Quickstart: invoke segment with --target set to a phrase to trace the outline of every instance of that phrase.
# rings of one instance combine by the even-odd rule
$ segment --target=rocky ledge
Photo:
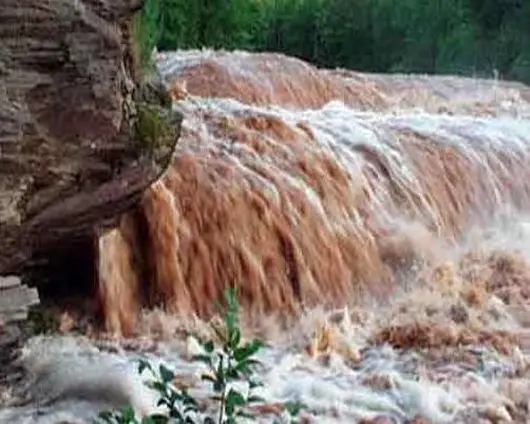
[[[130,29],[133,16],[141,7],[141,0],[1,0],[0,5],[0,160],[0,275],[19,272],[31,251],[71,241],[91,233],[96,225],[106,225],[138,200],[142,193],[165,169],[169,162],[178,136],[179,118],[172,122],[175,133],[162,143],[139,143],[135,132],[138,106],[137,97],[139,80]]]

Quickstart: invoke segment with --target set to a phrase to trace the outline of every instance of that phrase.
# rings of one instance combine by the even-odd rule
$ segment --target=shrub
[[[240,417],[252,418],[251,406],[265,402],[254,391],[262,385],[255,376],[255,368],[260,364],[254,357],[264,345],[262,341],[256,339],[249,342],[242,342],[239,318],[239,308],[234,290],[226,290],[225,295],[225,306],[223,328],[212,327],[222,344],[221,349],[216,349],[213,340],[200,341],[205,353],[192,357],[196,361],[201,362],[207,366],[208,370],[201,379],[210,382],[214,393],[211,398],[218,406],[216,417],[207,416],[201,421],[205,424],[235,424]],[[197,401],[185,390],[176,388],[173,384],[175,373],[161,364],[157,370],[147,361],[141,360],[139,364],[139,372],[148,371],[154,378],[147,384],[159,394],[158,405],[167,408],[167,415],[155,414],[145,417],[141,421],[136,418],[133,410],[129,407],[116,411],[105,411],[101,413],[99,423],[114,424],[164,424],[172,422],[186,424],[198,423],[199,411]],[[296,417],[301,409],[300,403],[286,403],[284,407],[292,423],[296,422]],[[249,390],[245,393],[230,387],[233,382],[246,382]]]

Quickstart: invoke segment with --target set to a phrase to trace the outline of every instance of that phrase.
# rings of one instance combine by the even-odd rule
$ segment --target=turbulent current
[[[525,326],[530,326],[530,214],[530,88],[517,83],[451,77],[361,74],[346,70],[320,70],[296,59],[278,55],[203,50],[159,54],[156,62],[172,93],[175,108],[184,114],[182,134],[170,170],[146,192],[138,209],[123,217],[118,228],[100,236],[98,247],[98,299],[108,337],[53,336],[33,338],[24,349],[20,360],[34,378],[24,387],[6,391],[0,421],[25,423],[86,422],[103,406],[130,403],[142,414],[156,406],[155,399],[136,374],[133,358],[141,354],[173,365],[194,394],[207,400],[198,366],[187,360],[197,348],[187,334],[208,332],[207,321],[214,317],[214,306],[226,287],[235,285],[243,309],[246,335],[259,335],[270,343],[261,356],[265,398],[271,403],[295,399],[305,404],[308,423],[415,422],[433,423],[524,422],[530,418],[530,334]],[[259,422],[272,422],[274,416],[264,410]]]

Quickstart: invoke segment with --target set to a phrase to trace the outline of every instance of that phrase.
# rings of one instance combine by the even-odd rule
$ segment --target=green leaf
[[[208,353],[212,353],[214,349],[214,345],[213,341],[210,340],[210,341],[204,343],[203,346],[204,350]]]
[[[230,346],[233,350],[236,349],[240,342],[241,338],[241,332],[239,328],[234,328],[231,335],[230,340]]]
[[[136,421],[135,419],[135,415],[134,410],[130,407],[126,407],[121,410],[121,414],[123,419],[126,422]]]
[[[226,383],[226,381],[223,367],[224,363],[224,362],[223,358],[221,358],[218,364],[214,386],[214,391],[218,392],[222,391]]]
[[[214,377],[208,374],[204,374],[201,376],[201,380],[205,381],[209,381],[213,383],[216,383],[217,381]]]
[[[192,356],[192,360],[195,361],[204,363],[210,366],[212,365],[212,358],[208,355],[203,354],[200,354]]]
[[[260,387],[262,387],[264,386],[263,383],[255,380],[249,380],[249,386],[250,390]]]
[[[170,407],[171,406],[166,398],[160,398],[157,403],[157,406],[166,406]]]
[[[225,314],[225,324],[229,334],[231,334],[234,329],[238,327],[238,320],[239,310],[235,290],[235,288],[231,287],[226,289],[224,293],[227,306]]]
[[[302,404],[299,402],[288,402],[284,404],[284,406],[285,408],[291,416],[297,416],[300,412],[302,408]]]
[[[183,401],[184,405],[190,405],[196,408],[197,404],[196,400],[187,393],[187,391],[183,391],[182,394]]]
[[[143,359],[139,360],[138,370],[139,374],[141,374],[143,373],[145,369],[150,369],[148,370],[152,371],[152,367],[150,363],[147,361]]]
[[[185,404],[193,405],[197,406],[198,404],[196,400],[191,396],[186,393]]]
[[[254,419],[256,415],[249,412],[242,410],[240,410],[236,412],[236,415],[242,417],[250,419]]]
[[[256,395],[252,395],[251,397],[250,395],[247,401],[249,403],[261,403],[265,402],[265,399],[261,397]]]
[[[179,410],[175,408],[174,408],[169,411],[169,414],[171,418],[176,418],[180,423],[183,419],[183,417]]]
[[[187,415],[189,412],[193,412],[197,411],[196,407],[194,406],[188,406],[184,408],[184,411]]]
[[[234,368],[238,371],[236,372],[241,372],[248,375],[251,371],[252,367],[260,364],[262,363],[258,361],[253,359],[245,359],[238,363]]]
[[[230,367],[230,368],[226,370],[226,376],[228,380],[234,380],[239,378],[239,374],[238,370],[232,367]]]
[[[182,394],[176,391],[172,390],[171,389],[168,397],[169,403],[174,404],[183,399],[183,398]],[[170,406],[169,404],[168,406]]]
[[[144,417],[141,423],[142,424],[167,424],[169,421],[168,417],[158,414],[152,414],[154,415]]]
[[[231,388],[226,397],[225,410],[228,415],[232,415],[233,412],[237,407],[245,405],[246,401],[244,397],[238,392],[232,389]]]
[[[174,376],[175,377],[173,372],[163,365],[161,364],[159,367],[159,371],[162,381],[166,383],[171,382],[174,380]]]
[[[263,343],[259,340],[255,340],[246,344],[242,347],[235,350],[234,353],[234,357],[238,362],[249,358],[255,354],[263,347]]]
[[[167,391],[166,383],[158,381],[153,381],[150,386],[155,390],[159,392],[160,394],[165,395]]]

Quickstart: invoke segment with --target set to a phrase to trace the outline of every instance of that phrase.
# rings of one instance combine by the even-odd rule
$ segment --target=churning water
[[[236,285],[244,312],[247,333],[262,336],[270,343],[262,354],[264,395],[271,403],[288,400],[303,401],[309,422],[352,423],[384,416],[399,423],[418,419],[437,423],[506,421],[525,422],[529,414],[530,384],[526,346],[530,287],[530,226],[530,90],[521,84],[450,77],[369,75],[343,70],[319,70],[299,60],[276,54],[227,53],[204,50],[159,54],[158,67],[169,83],[176,108],[186,116],[172,167],[145,195],[138,211],[123,217],[119,228],[101,236],[99,243],[99,295],[108,333],[128,338],[113,342],[69,336],[32,339],[21,360],[38,380],[28,382],[26,405],[2,409],[0,419],[6,422],[85,422],[102,406],[131,403],[140,414],[155,407],[154,395],[143,386],[131,361],[141,353],[173,365],[191,390],[209,406],[198,366],[186,359],[197,348],[187,335],[191,331],[208,332],[206,324],[225,286]],[[271,415],[262,410],[262,422],[271,422]],[[19,394],[5,393],[7,404]]]

